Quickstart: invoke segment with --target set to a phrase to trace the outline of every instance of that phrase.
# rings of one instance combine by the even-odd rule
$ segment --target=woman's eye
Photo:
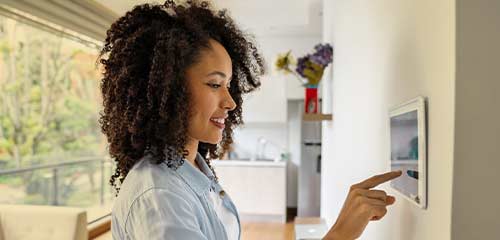
[[[222,86],[220,84],[216,84],[208,83],[207,85],[211,87],[216,89]]]
[[[223,86],[220,84],[211,83],[207,83],[208,86],[212,88],[217,89]],[[230,89],[230,85],[228,85],[224,86],[228,89]]]

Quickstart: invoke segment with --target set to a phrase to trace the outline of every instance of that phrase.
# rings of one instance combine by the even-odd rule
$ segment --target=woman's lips
[[[224,123],[225,119],[223,118],[211,118],[210,121],[211,122],[217,127],[221,129],[224,129],[225,125]]]

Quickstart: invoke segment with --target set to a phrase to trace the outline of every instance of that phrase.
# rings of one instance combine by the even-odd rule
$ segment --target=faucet
[[[257,148],[261,151],[257,151],[258,155],[259,158],[261,159],[265,158],[265,148],[268,143],[268,140],[264,139],[266,138],[260,137],[259,136],[258,141]],[[259,148],[260,146],[260,150]]]
[[[254,161],[259,158],[259,159],[263,158],[263,148],[265,148],[265,144],[267,144],[267,140],[266,139],[262,137],[258,137],[256,144],[255,150],[252,155],[250,160],[253,161]]]
[[[261,136],[257,140],[256,148],[255,151],[250,160],[255,161],[257,159],[265,159],[265,151],[266,147],[268,144],[274,147],[279,150],[280,154],[280,157],[279,157],[274,158],[275,163],[281,160],[281,158],[286,151],[284,148],[273,142],[268,140]]]

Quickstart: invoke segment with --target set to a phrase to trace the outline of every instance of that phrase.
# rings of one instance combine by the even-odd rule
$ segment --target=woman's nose
[[[235,109],[236,108],[236,104],[229,91],[230,90],[227,90],[223,101],[222,102],[222,108],[227,109],[229,111],[231,111]]]

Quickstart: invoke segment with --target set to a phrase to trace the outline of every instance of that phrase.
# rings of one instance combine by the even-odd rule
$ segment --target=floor
[[[294,226],[293,222],[287,222],[286,224],[280,223],[242,223],[242,235],[241,239],[244,240],[292,240],[294,237]]]
[[[246,222],[242,223],[242,240],[292,240],[294,236],[294,226],[292,221],[290,221],[285,224],[281,223],[268,223],[250,222]],[[94,240],[111,240],[111,233],[107,232],[106,234],[102,235]]]

